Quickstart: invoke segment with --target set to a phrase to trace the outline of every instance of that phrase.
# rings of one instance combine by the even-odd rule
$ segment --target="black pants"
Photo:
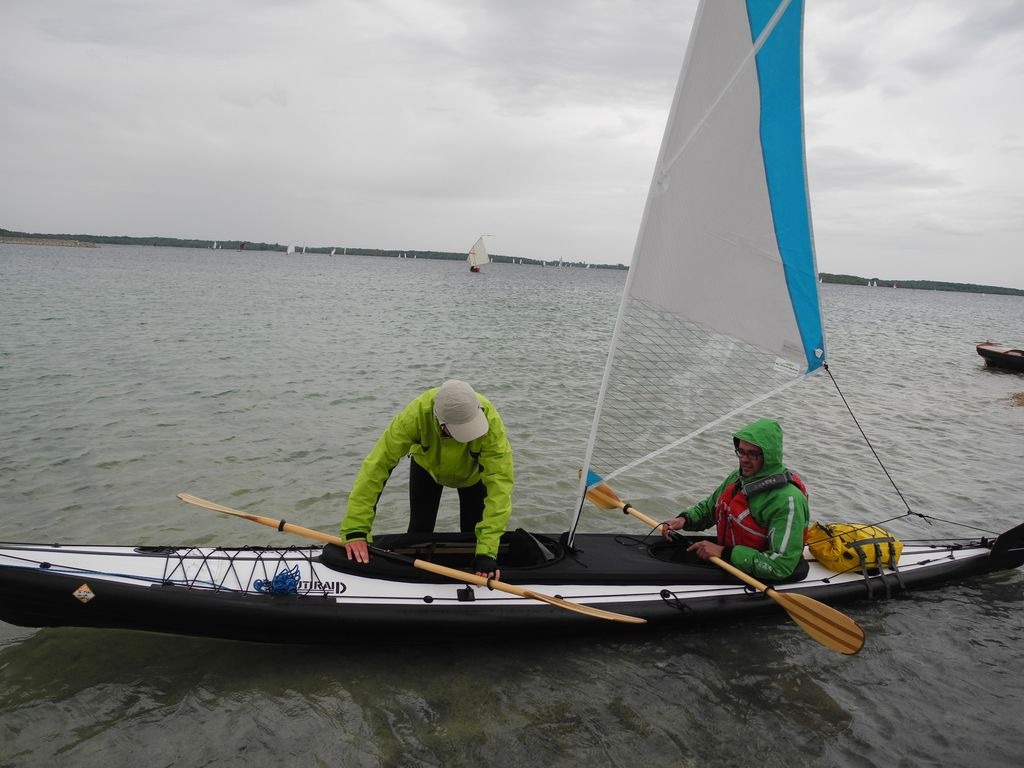
[[[442,492],[444,487],[436,482],[429,473],[410,457],[410,519],[408,533],[429,533],[434,531]],[[457,489],[460,503],[460,531],[464,533],[472,533],[477,523],[482,519],[486,489],[482,481],[472,486]]]

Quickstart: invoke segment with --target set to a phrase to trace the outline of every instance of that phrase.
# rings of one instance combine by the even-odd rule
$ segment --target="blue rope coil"
[[[270,580],[258,579],[253,582],[253,588],[258,592],[268,594],[297,594],[297,589],[300,578],[300,573],[299,566],[297,565],[290,569],[280,571]]]

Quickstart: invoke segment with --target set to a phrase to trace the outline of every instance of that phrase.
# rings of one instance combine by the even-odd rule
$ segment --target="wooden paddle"
[[[371,546],[370,551],[380,556],[408,563],[415,567],[464,583],[469,583],[544,602],[551,605],[592,617],[625,623],[640,624],[646,623],[646,619],[608,611],[584,605],[470,573],[418,559],[414,559]],[[181,492],[177,497],[186,503],[227,514],[308,538],[341,546],[345,546],[339,537],[279,520],[243,512]]]
[[[849,617],[829,606],[802,594],[778,591],[718,557],[712,556],[709,560],[746,583],[762,592],[779,604],[808,635],[829,649],[851,656],[861,650],[865,641],[865,633],[862,627]],[[654,529],[662,529],[662,525],[619,498],[606,483],[602,482],[586,491],[586,497],[597,506],[607,509],[618,509],[637,518]]]

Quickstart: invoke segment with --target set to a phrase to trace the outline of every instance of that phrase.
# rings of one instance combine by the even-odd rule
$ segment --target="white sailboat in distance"
[[[488,235],[481,235],[469,251],[467,258],[467,263],[469,264],[470,272],[476,273],[480,272],[483,264],[491,263],[483,238]]]

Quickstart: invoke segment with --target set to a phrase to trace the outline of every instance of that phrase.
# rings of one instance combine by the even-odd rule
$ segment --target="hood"
[[[758,446],[764,454],[764,463],[762,469],[753,477],[760,477],[782,473],[786,469],[783,460],[783,431],[778,422],[770,419],[761,419],[746,426],[733,435],[734,446],[738,447],[738,442],[742,440]]]

